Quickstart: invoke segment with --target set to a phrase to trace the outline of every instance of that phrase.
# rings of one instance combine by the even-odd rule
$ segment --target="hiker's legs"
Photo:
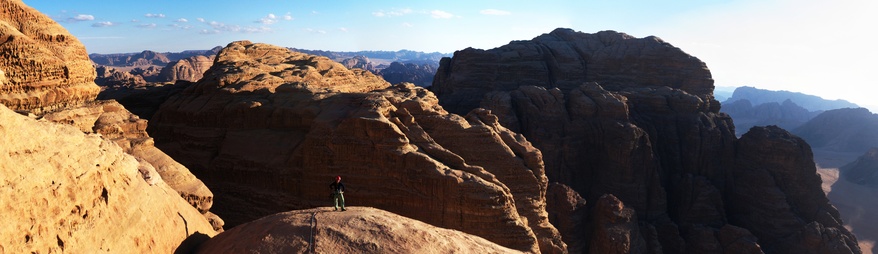
[[[344,201],[344,197],[342,193],[337,194],[338,196],[338,198],[340,202],[341,208],[342,210],[346,210],[345,207]]]
[[[337,210],[339,207],[339,194],[335,194],[331,195],[333,196],[334,209]],[[342,204],[343,206],[343,202],[342,200]]]

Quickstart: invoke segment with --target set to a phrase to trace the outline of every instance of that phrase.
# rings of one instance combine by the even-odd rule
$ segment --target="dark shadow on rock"
[[[201,244],[210,239],[211,238],[207,235],[199,232],[195,232],[184,240],[176,249],[173,254],[187,254],[194,253]]]

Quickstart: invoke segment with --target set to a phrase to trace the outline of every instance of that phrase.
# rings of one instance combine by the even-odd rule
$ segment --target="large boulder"
[[[481,107],[493,112],[502,126],[522,134],[543,153],[548,179],[568,185],[586,199],[591,211],[607,193],[617,198],[640,224],[639,234],[643,241],[631,239],[630,246],[617,250],[673,253],[731,251],[723,234],[759,238],[760,246],[754,248],[780,253],[784,249],[777,247],[797,240],[785,239],[762,244],[762,238],[769,234],[750,232],[757,229],[773,229],[772,234],[790,233],[785,229],[769,226],[758,228],[753,224],[742,225],[740,230],[728,230],[730,218],[743,211],[759,214],[772,212],[771,207],[759,207],[754,204],[777,201],[756,195],[757,201],[729,204],[727,199],[750,182],[738,180],[742,165],[734,163],[742,156],[759,156],[754,149],[739,149],[731,117],[719,112],[720,105],[713,97],[713,81],[705,63],[656,37],[637,38],[623,33],[605,31],[592,34],[581,33],[568,29],[558,29],[528,41],[517,41],[491,50],[464,49],[442,60],[431,90],[435,92],[441,104],[451,112],[464,112]],[[811,190],[820,186],[819,182],[779,179],[777,183],[764,185],[782,197],[791,196],[801,199],[825,200],[825,194]],[[819,223],[820,230],[806,232],[838,232],[836,239],[854,239],[843,227],[825,218],[817,219],[804,214],[812,211],[789,209],[783,218]],[[597,213],[590,213],[590,249],[605,243],[594,241],[620,225],[603,223]],[[801,146],[790,146],[791,155],[800,161],[811,161],[811,154]],[[804,172],[813,171],[813,164],[786,164],[788,172]],[[781,157],[766,157],[753,163],[769,165]],[[734,249],[754,250],[752,245],[744,241]],[[817,242],[830,245],[840,242],[828,238]],[[818,206],[829,211],[829,204],[824,202]],[[848,251],[860,252],[854,244]],[[837,214],[827,213],[831,218],[838,219]],[[636,235],[633,227],[627,235]],[[731,189],[730,182],[740,185]],[[752,206],[742,210],[739,206]]]
[[[95,99],[100,90],[94,82],[96,74],[83,45],[65,29],[48,17],[29,7],[19,0],[0,1],[0,53],[0,88],[0,103],[15,111],[25,111],[37,114],[47,111],[78,104]]]
[[[165,102],[148,127],[158,146],[192,170],[218,195],[213,209],[231,225],[236,225],[278,212],[329,205],[329,184],[335,175],[342,175],[348,188],[345,195],[349,204],[372,206],[441,227],[460,230],[517,250],[536,252],[559,252],[566,249],[559,233],[549,222],[544,207],[547,184],[540,152],[521,136],[501,126],[494,115],[484,110],[475,110],[465,116],[450,114],[443,109],[431,92],[410,84],[392,86],[377,76],[360,69],[350,70],[327,58],[298,53],[276,46],[241,41],[231,43],[218,54],[216,61],[201,80]]]
[[[57,252],[86,253],[107,252],[170,253],[190,247],[187,243],[216,234],[208,220],[197,210],[179,196],[154,170],[155,166],[125,153],[117,144],[93,134],[88,135],[73,126],[32,119],[15,113],[0,104],[0,184],[0,201],[3,205],[0,221],[3,225],[0,229],[0,253],[48,253]]]
[[[334,212],[328,208],[320,208],[292,211],[275,214],[240,225],[205,242],[198,248],[198,253],[424,253],[521,253],[518,251],[503,247],[479,237],[453,230],[441,228],[375,208],[361,207],[349,207],[347,212]]]

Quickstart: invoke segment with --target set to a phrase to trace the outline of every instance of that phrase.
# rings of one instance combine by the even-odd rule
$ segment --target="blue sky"
[[[603,30],[614,30],[640,37],[655,35],[706,62],[713,74],[717,86],[753,86],[767,89],[795,91],[819,95],[831,99],[846,99],[862,105],[878,105],[876,100],[862,89],[878,85],[871,73],[878,69],[878,49],[872,42],[878,30],[878,0],[740,0],[618,1],[598,0],[556,1],[474,0],[466,1],[295,1],[273,0],[235,1],[222,0],[206,1],[102,1],[24,0],[26,4],[53,18],[83,42],[90,53],[138,52],[147,49],[162,52],[213,48],[237,40],[248,40],[296,48],[346,51],[367,50],[411,50],[448,53],[468,47],[487,49],[504,45],[513,40],[528,40],[560,26],[591,33]]]

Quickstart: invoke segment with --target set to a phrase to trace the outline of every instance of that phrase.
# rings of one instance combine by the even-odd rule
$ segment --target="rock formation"
[[[831,151],[864,153],[873,147],[878,147],[878,132],[874,131],[878,128],[878,117],[867,109],[863,108],[845,108],[825,111],[793,131],[792,132],[806,140],[811,146]]]
[[[629,239],[628,251],[676,253],[731,252],[735,249],[757,254],[760,248],[770,253],[787,253],[783,246],[808,240],[811,246],[835,246],[840,253],[859,253],[853,236],[837,223],[837,213],[832,213],[819,184],[812,179],[814,166],[800,163],[783,164],[783,157],[761,157],[752,150],[738,149],[731,118],[719,112],[720,104],[712,97],[713,81],[705,63],[656,37],[637,38],[613,31],[585,34],[566,29],[559,29],[527,41],[518,41],[490,50],[464,49],[442,60],[432,87],[443,107],[456,114],[481,107],[495,114],[502,126],[521,133],[542,152],[548,179],[568,185],[589,201],[588,249],[611,250],[601,247],[604,242],[594,242],[621,227],[630,232],[621,234],[640,239]],[[770,181],[763,179],[763,192],[771,192],[777,196],[752,196],[749,203],[728,198],[750,195],[744,187],[764,172],[762,165],[778,165],[789,175],[810,180],[801,182],[785,178]],[[609,217],[601,217],[600,201],[610,193],[638,220],[635,224],[604,223]],[[754,214],[781,213],[798,224],[772,227],[775,222],[765,222],[762,226],[732,223],[740,220],[741,210]],[[814,210],[800,210],[798,206],[758,206],[779,200],[773,198],[813,200],[807,207],[826,212],[815,218]],[[807,143],[788,147],[796,163],[812,160]],[[749,156],[756,160],[750,164],[736,164],[737,158]],[[779,235],[800,232],[801,238],[778,238]],[[759,170],[744,170],[745,165]]]
[[[380,70],[376,74],[381,75],[384,79],[393,84],[404,82],[414,83],[415,84],[422,87],[427,87],[432,85],[432,81],[438,67],[436,64],[424,64],[408,63],[392,62],[388,67]]]
[[[788,91],[775,91],[743,86],[735,89],[731,97],[724,101],[723,104],[731,103],[740,100],[749,100],[754,106],[766,103],[782,103],[787,100],[789,100],[811,112],[830,110],[842,108],[856,108],[860,106],[844,100],[830,100],[824,99],[818,96]]]
[[[13,110],[40,114],[45,111],[78,104],[92,100],[97,96],[99,89],[94,83],[95,72],[87,56],[85,47],[65,29],[44,15],[18,1],[1,1],[0,6],[0,51],[0,66],[4,66],[0,73],[0,103]]]
[[[147,83],[143,76],[135,75],[128,71],[124,71],[108,66],[97,66],[96,69],[97,77],[96,75],[95,83],[103,89],[107,87],[130,86],[145,86]]]
[[[91,134],[92,133],[99,134],[104,138],[114,142],[121,147],[123,151],[151,164],[161,176],[164,181],[175,190],[186,200],[196,208],[203,213],[207,213],[212,205],[213,195],[209,189],[186,168],[155,147],[152,138],[146,133],[147,121],[141,119],[129,112],[121,105],[114,101],[95,101],[80,107],[72,108],[46,114],[43,118],[50,121],[72,125],[79,128],[83,133]]]
[[[546,209],[548,213],[550,222],[557,228],[568,248],[569,253],[584,253],[586,244],[587,233],[585,229],[587,220],[587,213],[586,200],[568,186],[555,182],[549,184],[546,195]]]
[[[742,135],[753,126],[762,126],[775,125],[788,130],[794,130],[824,111],[809,111],[788,99],[781,103],[771,102],[754,105],[748,100],[744,99],[740,99],[730,103],[724,102],[721,111],[733,117],[736,130],[736,135]]]
[[[350,69],[356,68],[366,70],[374,73],[376,71],[375,67],[369,59],[370,58],[363,56],[360,55],[344,59],[339,62],[347,68]]]
[[[1,1],[3,12],[0,16],[0,23],[4,24],[2,31],[6,39],[0,48],[13,58],[0,62],[0,67],[7,75],[1,78],[0,102],[22,114],[27,113],[46,120],[72,125],[80,130],[80,134],[96,134],[135,158],[138,163],[134,168],[142,172],[151,184],[161,183],[175,189],[185,200],[173,195],[166,200],[156,200],[157,203],[167,202],[188,201],[193,207],[212,220],[214,226],[221,231],[222,221],[208,211],[212,202],[212,193],[185,168],[152,145],[152,140],[146,133],[146,121],[137,118],[117,103],[110,101],[93,101],[98,88],[94,83],[95,69],[88,61],[84,46],[57,24],[47,17],[18,1]],[[54,166],[60,179],[73,171],[85,174],[93,170],[100,170],[95,173],[100,177],[105,167],[117,167],[113,165],[81,167],[47,163],[40,166],[47,170]],[[92,197],[92,192],[79,192],[71,189],[64,192],[72,202],[78,200],[82,195]],[[55,153],[50,156],[66,157],[70,160],[104,160],[104,158],[76,157],[80,153],[72,154]],[[119,198],[125,200],[139,200],[125,195],[135,195],[140,188],[125,190]],[[137,211],[111,207],[118,216],[141,216],[128,213]],[[64,227],[66,221],[46,221],[39,225],[47,227]],[[123,202],[123,206],[138,207],[143,211],[167,208],[145,208]],[[23,140],[25,136],[10,134],[10,142]],[[75,151],[75,147],[58,147],[64,152]],[[144,200],[167,197],[152,194]],[[85,237],[100,238],[100,231]],[[21,162],[10,165],[23,165],[27,170],[28,162]],[[10,150],[22,144],[10,144]],[[88,156],[98,156],[92,150]],[[57,176],[43,175],[51,178]],[[92,183],[81,183],[86,186]],[[79,144],[71,141],[71,145]]]
[[[231,43],[219,53],[214,64],[200,81],[168,100],[150,122],[149,130],[158,146],[192,170],[217,194],[214,210],[233,226],[277,212],[328,205],[327,188],[334,175],[342,175],[348,188],[345,195],[349,205],[364,205],[382,209],[437,226],[461,231],[479,236],[506,247],[529,252],[561,252],[566,248],[557,230],[549,223],[545,208],[546,179],[540,153],[521,136],[499,125],[496,116],[485,110],[475,110],[464,116],[446,113],[430,91],[406,83],[393,86],[373,74],[357,69],[349,70],[327,58],[293,52],[281,47],[240,41]]]
[[[158,80],[162,82],[173,82],[180,80],[195,82],[202,78],[205,71],[207,71],[213,63],[215,56],[199,56],[201,55],[175,61],[170,63],[162,69],[159,75]]]
[[[0,200],[3,205],[0,232],[0,253],[51,253],[55,252],[84,253],[104,252],[171,253],[177,250],[187,251],[184,242],[188,239],[206,238],[215,234],[210,223],[199,212],[186,202],[151,169],[154,165],[126,154],[118,145],[97,135],[86,135],[73,126],[33,119],[17,114],[0,104],[0,184]]]
[[[379,253],[520,253],[514,250],[503,247],[479,237],[453,230],[441,228],[375,208],[359,207],[351,207],[345,212],[334,212],[327,208],[319,208],[278,213],[239,226],[220,234],[201,245],[197,253]]]
[[[873,147],[863,155],[856,160],[840,168],[841,173],[845,180],[862,185],[874,187],[878,187],[878,148]]]
[[[149,120],[158,110],[161,104],[165,102],[169,97],[182,91],[193,83],[188,81],[179,80],[172,84],[162,84],[150,83],[142,85],[136,85],[126,84],[107,86],[102,87],[102,91],[98,96],[98,100],[115,100],[124,105],[127,110],[143,119]]]

